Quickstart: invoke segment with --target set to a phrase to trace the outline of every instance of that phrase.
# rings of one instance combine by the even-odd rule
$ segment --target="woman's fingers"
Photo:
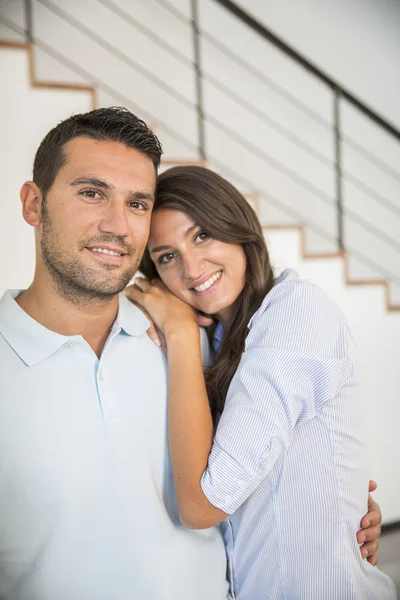
[[[378,556],[377,552],[379,547],[379,539],[381,532],[381,526],[382,516],[379,505],[374,500],[369,493],[368,502],[368,513],[363,518],[361,522],[361,527],[364,527],[357,534],[357,540],[359,544],[362,544],[360,550],[363,557],[367,559],[369,563],[375,567],[378,562]],[[371,480],[369,487],[370,492],[375,490],[377,486],[375,482]]]
[[[370,558],[375,557],[377,560],[377,553],[379,546],[379,539],[375,539],[374,541],[364,543],[362,547],[361,548],[361,553],[363,558]]]
[[[140,277],[141,281],[138,283],[136,279],[135,283],[127,287],[124,291],[125,294],[131,302],[137,306],[145,315],[150,322],[150,326],[147,330],[147,334],[153,342],[153,343],[159,347],[163,346],[163,341],[153,321],[147,311],[145,310],[140,301],[143,294],[146,291],[147,285],[150,286],[150,283],[146,280]]]
[[[361,553],[363,558],[368,560],[374,567],[378,562],[378,556],[379,540],[373,542],[365,543],[361,548]]]
[[[382,516],[381,512],[380,507],[373,499],[370,494],[368,497],[368,512],[361,521],[361,526],[364,530],[371,526],[379,525],[382,520]]]
[[[379,537],[381,533],[381,527],[379,523],[378,525],[372,526],[366,529],[361,530],[357,533],[357,537],[358,543],[363,544],[366,542],[378,542],[379,546]]]
[[[150,338],[158,347],[162,347],[162,342],[160,337],[154,324],[147,315],[146,315],[149,319],[151,323],[150,327],[147,329],[147,333]]]

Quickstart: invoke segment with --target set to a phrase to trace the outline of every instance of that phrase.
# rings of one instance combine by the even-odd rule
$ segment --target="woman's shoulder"
[[[333,300],[319,287],[310,281],[298,277],[295,271],[288,269],[277,278],[274,286],[264,299],[260,307],[249,322],[249,329],[248,344],[252,343],[284,348],[299,352],[332,352],[332,345],[338,344],[338,340],[342,340],[340,353],[344,352],[344,348],[351,337],[343,314]]]

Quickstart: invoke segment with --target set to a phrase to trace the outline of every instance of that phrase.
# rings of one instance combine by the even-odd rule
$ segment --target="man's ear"
[[[20,197],[22,205],[23,219],[30,225],[37,228],[41,222],[41,214],[42,194],[38,186],[32,181],[28,181],[23,184],[20,193]]]

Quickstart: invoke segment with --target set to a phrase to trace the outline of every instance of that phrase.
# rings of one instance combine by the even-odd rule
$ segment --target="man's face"
[[[68,142],[65,147],[67,162],[60,170],[42,205],[41,222],[39,232],[42,262],[51,274],[60,292],[72,299],[88,299],[113,296],[124,288],[137,270],[148,238],[156,178],[154,167],[150,158],[117,142],[98,141],[80,136]]]

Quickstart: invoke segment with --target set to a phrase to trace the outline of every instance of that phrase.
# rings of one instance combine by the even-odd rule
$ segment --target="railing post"
[[[198,21],[198,7],[197,0],[191,0],[191,19],[193,40],[194,54],[195,83],[196,93],[197,126],[198,134],[198,148],[199,156],[202,161],[206,161],[205,136],[205,123],[203,107],[203,82],[201,64],[200,41],[200,31]]]
[[[32,11],[32,0],[24,0],[25,23],[25,38],[28,43],[32,43],[33,41],[33,34]]]
[[[340,110],[341,92],[337,87],[333,89],[334,97],[334,136],[335,158],[335,170],[337,218],[337,233],[338,247],[340,251],[345,251],[344,236],[344,224],[343,201],[342,158],[341,122],[340,117]]]

